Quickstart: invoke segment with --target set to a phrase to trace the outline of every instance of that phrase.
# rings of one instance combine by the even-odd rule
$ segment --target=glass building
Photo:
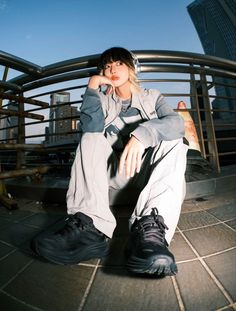
[[[224,58],[236,61],[236,0],[197,0],[188,5],[187,9],[200,38],[205,54]],[[235,83],[228,79],[219,78],[215,78],[215,93],[222,98],[212,101],[213,108],[218,108],[228,110],[236,109],[236,87],[229,86]],[[225,119],[236,119],[236,114],[225,111],[218,114],[218,118]],[[234,100],[227,99],[227,97],[234,97]]]
[[[50,135],[48,139],[50,143],[53,143],[69,139],[70,138],[72,139],[76,136],[72,132],[77,130],[77,124],[78,112],[77,108],[70,105],[70,93],[66,92],[61,92],[57,93],[51,94],[50,99],[50,112],[49,119],[50,117],[49,129],[45,129]]]

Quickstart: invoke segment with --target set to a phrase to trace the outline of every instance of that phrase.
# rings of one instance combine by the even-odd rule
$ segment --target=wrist
[[[89,81],[88,86],[89,88],[94,89],[95,89],[95,90],[99,88],[100,84],[99,82],[100,82],[97,76],[92,76]]]

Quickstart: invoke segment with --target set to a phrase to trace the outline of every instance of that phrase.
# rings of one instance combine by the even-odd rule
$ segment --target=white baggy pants
[[[154,148],[148,148],[143,156],[141,169],[139,173],[132,178],[128,179],[123,175],[118,175],[118,159],[112,148],[106,138],[102,133],[84,133],[77,149],[76,156],[71,171],[71,177],[67,194],[67,208],[68,214],[74,214],[78,212],[82,212],[92,218],[95,227],[107,236],[111,238],[116,225],[116,220],[109,207],[109,187],[120,189],[129,185],[136,186],[141,189],[136,206],[130,219],[130,225],[136,220],[145,215],[149,215],[155,206],[158,210],[159,214],[164,218],[165,223],[169,229],[166,233],[166,239],[169,244],[175,231],[180,216],[181,206],[185,196],[185,177],[187,145],[183,144],[183,140],[179,139],[171,141],[162,141],[159,145]]]

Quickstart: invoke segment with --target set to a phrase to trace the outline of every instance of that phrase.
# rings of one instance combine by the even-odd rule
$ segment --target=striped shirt
[[[119,115],[114,121],[106,130],[105,135],[109,134],[111,136],[117,136],[117,139],[113,145],[113,149],[117,151],[122,151],[130,138],[130,133],[135,130],[138,126],[138,125],[144,121],[141,116],[139,110],[136,108],[131,107],[131,100],[127,100],[122,102],[122,106],[121,111]]]

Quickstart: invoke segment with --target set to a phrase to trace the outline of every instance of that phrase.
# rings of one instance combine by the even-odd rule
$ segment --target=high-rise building
[[[6,119],[6,128],[7,126],[6,133],[6,138],[8,143],[17,143],[18,139],[18,117],[16,116],[8,116]],[[8,104],[8,109],[14,111],[18,111],[18,103],[17,103],[14,101],[9,101]]]
[[[51,143],[55,142],[59,140],[63,134],[63,129],[64,121],[66,120],[56,120],[61,117],[62,119],[65,115],[65,111],[67,106],[64,106],[63,103],[70,102],[70,94],[65,92],[60,92],[62,93],[55,93],[50,95],[50,108],[49,117],[50,121],[49,126],[49,133],[51,134],[49,138],[49,142]],[[57,134],[61,133],[61,135]]]
[[[204,50],[205,54],[224,58],[236,61],[236,0],[196,0],[189,5],[188,5],[187,9],[197,31]],[[228,99],[235,96],[236,98],[236,88],[234,87],[222,85],[216,85],[215,90],[219,99],[215,100],[213,104],[214,108],[230,109],[228,110],[236,109],[236,100]],[[235,84],[235,81],[223,78],[215,78],[216,83],[229,85]],[[225,113],[221,112],[220,117],[221,118],[227,119],[236,117],[236,113]],[[219,97],[228,97],[227,99]]]
[[[5,142],[6,142],[7,136],[6,125],[7,127],[7,118],[5,116],[1,116],[2,118],[0,120],[0,143]]]
[[[57,93],[51,94],[50,99],[50,108],[49,117],[50,121],[49,124],[49,128],[46,132],[46,140],[49,139],[49,143],[56,143],[60,141],[71,139],[76,139],[76,134],[72,133],[72,132],[77,130],[77,124],[76,126],[78,116],[78,112],[77,108],[70,105],[70,93],[66,92],[61,92]]]

